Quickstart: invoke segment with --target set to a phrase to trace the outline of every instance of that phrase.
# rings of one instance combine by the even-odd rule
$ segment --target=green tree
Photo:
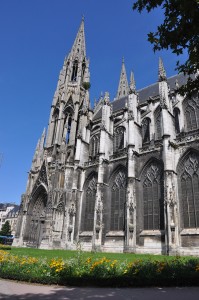
[[[4,236],[11,235],[11,227],[9,221],[6,221],[3,225],[0,232],[0,235]]]
[[[188,58],[185,62],[181,64],[177,60],[176,67],[176,71],[189,75],[194,74],[198,74],[199,66],[199,0],[136,0],[133,4],[133,10],[136,10],[141,13],[145,8],[149,13],[154,9],[160,7],[164,12],[164,18],[163,23],[157,26],[157,32],[150,32],[148,35],[148,39],[153,45],[154,51],[165,49],[171,49],[173,53],[177,54],[178,56],[184,53],[188,53]],[[182,94],[186,93],[191,94],[198,90],[199,84],[199,75],[194,79],[190,76],[186,85],[180,88],[179,92]]]

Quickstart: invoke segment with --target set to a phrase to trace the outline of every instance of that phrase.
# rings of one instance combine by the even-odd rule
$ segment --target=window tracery
[[[85,214],[82,219],[82,230],[85,231],[93,231],[94,219],[95,200],[96,196],[97,185],[96,178],[93,176],[91,180],[90,180],[87,188],[85,192],[85,196],[84,198],[86,203],[85,204]]]
[[[125,130],[124,127],[120,126],[116,128],[114,133],[113,142],[113,152],[118,152],[116,151],[120,150],[124,148],[124,134]]]
[[[199,99],[194,97],[191,99],[189,99],[185,101],[184,106],[185,115],[186,123],[186,127],[187,131],[197,129],[199,126],[199,102],[198,104]]]
[[[152,162],[148,168],[147,169],[144,176],[143,183],[143,200],[144,222],[144,230],[156,230],[163,229],[164,225],[163,220],[163,215],[164,211],[163,204],[163,197],[161,191],[161,183],[162,185],[161,175],[162,171],[160,167],[156,162]]]
[[[184,228],[198,228],[199,226],[199,155],[194,154],[196,153],[191,153],[186,160],[181,168],[180,181],[180,190],[183,219],[183,222]]]
[[[116,175],[111,190],[111,219],[110,230],[113,231],[119,231],[124,230],[124,222],[125,210],[124,205],[125,207],[126,187],[126,175],[123,171],[119,171]]]
[[[94,135],[91,139],[90,146],[90,156],[93,158],[97,156],[99,152],[99,134]]]

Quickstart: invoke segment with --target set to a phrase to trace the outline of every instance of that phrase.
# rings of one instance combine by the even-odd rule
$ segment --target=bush
[[[63,260],[62,258],[54,258],[50,260],[38,258],[14,255],[9,252],[4,250],[0,250],[0,277],[30,282],[34,282],[46,284],[79,285],[112,286],[128,287],[141,286],[176,286],[199,285],[199,258],[183,258],[177,257],[173,259],[155,260],[143,260],[139,259],[129,263],[128,261],[121,262],[117,260],[112,260],[105,257],[99,259],[91,258],[84,259],[78,255],[72,259]]]

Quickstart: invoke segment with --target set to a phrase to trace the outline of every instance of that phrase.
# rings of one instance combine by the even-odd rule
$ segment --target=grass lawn
[[[199,258],[188,257],[175,257],[159,255],[122,253],[108,253],[92,252],[61,250],[44,250],[29,248],[18,248],[1,246],[0,255],[0,277],[3,278],[32,282],[37,282],[46,284],[77,285],[83,286],[87,285],[120,287],[147,286],[181,286],[194,285],[198,286],[199,282]]]
[[[39,258],[48,258],[46,259],[50,260],[53,258],[63,258],[64,260],[77,257],[80,253],[78,251],[66,250],[47,250],[31,248],[18,248],[12,247],[10,251],[11,254],[19,256],[27,256]],[[145,260],[169,260],[175,258],[171,256],[158,255],[142,254],[122,253],[118,253],[86,252],[82,251],[81,254],[82,259],[86,259],[90,257],[95,259],[105,257],[108,259],[114,260],[131,262],[138,259]]]

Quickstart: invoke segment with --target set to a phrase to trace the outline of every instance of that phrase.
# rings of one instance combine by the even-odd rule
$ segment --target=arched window
[[[181,165],[179,179],[180,182],[179,187],[180,191],[179,192],[181,201],[181,205],[183,218],[183,224],[184,228],[198,228],[199,226],[199,155],[195,154],[196,153],[191,153],[187,158]]]
[[[174,118],[175,130],[176,134],[180,133],[180,129],[179,118],[180,110],[177,108],[175,108],[174,111]]]
[[[85,231],[93,231],[94,220],[94,216],[95,202],[97,185],[95,177],[93,176],[90,180],[86,189],[85,192],[84,201],[85,199],[85,209],[84,214],[82,217],[82,230]]]
[[[71,125],[72,120],[71,116],[69,116],[68,121],[67,127],[66,138],[66,143],[68,144],[70,139]]]
[[[162,173],[162,170],[159,165],[154,160],[149,166],[145,172],[143,178],[142,182],[143,192],[143,200],[144,222],[144,230],[159,230],[164,228],[164,211],[163,202],[162,185],[162,181],[161,177]]]
[[[124,129],[125,131],[124,127],[120,127],[122,126],[118,127],[115,130],[114,136],[113,139],[113,151],[116,152],[119,150],[123,149],[124,147]]]
[[[63,111],[65,116],[64,118],[64,122],[62,124],[63,127],[62,138],[65,138],[66,144],[68,144],[70,139],[71,125],[72,121],[72,117],[74,114],[74,109],[72,97],[70,97]]]
[[[161,116],[161,112],[160,107],[158,107],[155,112],[155,139],[158,140],[162,138],[162,131]]]
[[[113,231],[123,231],[124,229],[124,224],[125,210],[124,205],[125,207],[126,187],[126,176],[124,172],[125,171],[119,171],[116,175],[112,185],[111,192],[111,217],[110,230]]]
[[[72,74],[71,81],[77,81],[77,76],[78,66],[78,62],[76,59],[73,64]]]
[[[143,143],[151,141],[150,140],[150,120],[149,118],[145,118],[142,122],[142,133]]]
[[[186,123],[186,127],[187,131],[197,129],[199,126],[199,107],[198,98],[194,98],[194,97],[191,99],[187,99],[184,103],[184,107]]]
[[[95,135],[91,138],[90,147],[90,155],[92,158],[96,157],[99,152],[99,135]]]

